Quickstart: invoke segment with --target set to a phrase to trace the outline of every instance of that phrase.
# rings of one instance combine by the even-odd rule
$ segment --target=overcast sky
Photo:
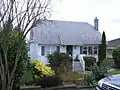
[[[102,31],[105,31],[106,33],[107,40],[111,40],[113,39],[120,38],[120,0],[61,0],[61,1],[56,3],[55,1],[55,4],[52,15],[51,19],[60,20],[74,21],[87,22],[90,24],[94,25],[94,18],[97,17],[99,18],[99,30],[102,34]],[[52,0],[54,1],[56,0]]]

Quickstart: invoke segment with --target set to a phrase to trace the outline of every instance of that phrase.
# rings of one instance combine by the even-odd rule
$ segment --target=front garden
[[[21,85],[24,86],[41,86],[43,88],[53,87],[57,86],[74,85],[84,86],[88,86],[88,83],[86,81],[87,74],[83,72],[83,73],[72,72],[72,58],[68,55],[64,53],[55,53],[53,54],[48,56],[50,64],[49,65],[45,65],[39,60],[33,60],[30,62],[30,66],[26,71],[26,72],[23,76],[21,81]]]
[[[98,65],[98,63],[96,63],[96,61],[94,57],[84,57],[84,59],[86,62],[86,68],[85,66],[86,71],[84,72],[79,73],[75,72],[72,72],[72,58],[68,55],[64,53],[54,53],[48,56],[50,65],[45,65],[39,60],[35,60],[31,61],[29,67],[26,71],[26,72],[23,76],[21,81],[21,85],[24,86],[36,86],[34,87],[40,86],[42,88],[50,88],[53,90],[56,88],[63,88],[66,90],[65,88],[71,88],[77,90],[74,88],[83,87],[91,87],[96,86],[98,81],[103,78],[107,76],[116,74],[120,74],[120,70],[119,69],[110,71],[111,68],[110,63],[108,60],[109,59],[104,59],[103,62]],[[114,57],[118,57],[118,53],[117,55],[114,51],[115,54]],[[54,88],[52,88],[50,87],[56,87]],[[118,52],[118,49],[117,50]]]

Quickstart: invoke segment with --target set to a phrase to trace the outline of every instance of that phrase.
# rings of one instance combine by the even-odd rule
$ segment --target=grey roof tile
[[[114,47],[120,45],[120,38],[119,38],[112,40],[108,41],[107,47]]]
[[[33,33],[34,31],[33,37],[34,41],[35,41],[40,44],[56,44],[71,45],[75,45],[92,44],[100,44],[101,42],[101,36],[100,32],[96,30],[93,26],[87,23],[83,22],[75,22],[67,21],[63,21],[51,20],[53,21],[48,21],[46,24],[40,25],[34,28]]]

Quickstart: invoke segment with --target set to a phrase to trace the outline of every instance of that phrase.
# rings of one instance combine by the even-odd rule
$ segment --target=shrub
[[[32,85],[34,81],[33,78],[32,74],[32,70],[30,69],[28,69],[24,74],[21,80],[21,84],[24,85]]]
[[[47,76],[49,77],[44,77],[38,80],[37,79],[36,85],[39,85],[43,88],[52,87],[62,85],[62,80],[57,76]]]
[[[85,62],[85,70],[91,70],[91,66],[93,66],[96,62],[96,58],[94,57],[83,57],[83,58]]]
[[[15,89],[18,88],[20,84],[20,81],[23,75],[27,69],[27,68],[29,61],[28,53],[26,41],[24,40],[21,42],[23,43],[21,48],[20,55],[17,65],[15,72],[14,80],[13,85],[13,90],[17,90]],[[19,47],[18,48],[19,44],[20,41],[18,40],[21,40],[20,33],[16,32],[13,32],[13,33],[9,39],[7,43],[8,48],[7,49],[7,56],[9,71],[9,73],[11,73],[15,64],[16,55],[18,51],[17,51]],[[2,49],[3,49],[1,46],[3,45],[0,45],[0,47],[1,56],[4,57],[4,54]]]
[[[41,78],[47,76],[53,76],[54,74],[54,72],[51,68],[51,67],[45,65],[39,60],[33,60],[32,62],[32,66],[33,72],[32,70],[34,79],[37,78]]]
[[[87,75],[86,76],[85,80],[87,85],[91,86],[95,85],[95,75],[94,77],[93,73]]]
[[[69,72],[65,72],[67,73],[61,73],[59,76],[64,84],[76,84],[76,80],[79,79],[84,79],[86,75],[83,73]]]
[[[51,69],[51,67],[45,65],[39,60],[33,60],[30,64],[30,65],[26,72],[23,76],[21,82],[23,84],[28,85],[32,85],[36,83],[37,79],[40,79],[46,77],[55,75],[54,71]]]
[[[114,50],[113,48],[113,52],[112,55],[114,60],[115,66],[116,68],[120,68],[120,46],[116,47]]]
[[[97,82],[103,78],[107,76],[108,76],[108,72],[107,71],[109,67],[108,61],[109,60],[105,59],[104,58],[103,63],[102,62],[100,66],[99,66],[96,64],[95,64],[91,67],[92,73],[87,76],[86,80],[89,85],[95,84],[95,82]]]
[[[67,72],[72,70],[72,58],[67,54],[66,53],[58,53],[58,52],[56,52],[50,55],[48,55],[49,62],[51,67],[54,69],[55,73],[61,73],[61,70],[62,70],[62,72]],[[60,70],[60,69],[62,69]],[[59,70],[60,70],[60,71]]]

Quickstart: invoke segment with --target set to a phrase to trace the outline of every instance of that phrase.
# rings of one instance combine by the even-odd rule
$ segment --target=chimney
[[[94,27],[98,32],[98,25],[99,19],[96,17],[95,16],[94,23]]]

